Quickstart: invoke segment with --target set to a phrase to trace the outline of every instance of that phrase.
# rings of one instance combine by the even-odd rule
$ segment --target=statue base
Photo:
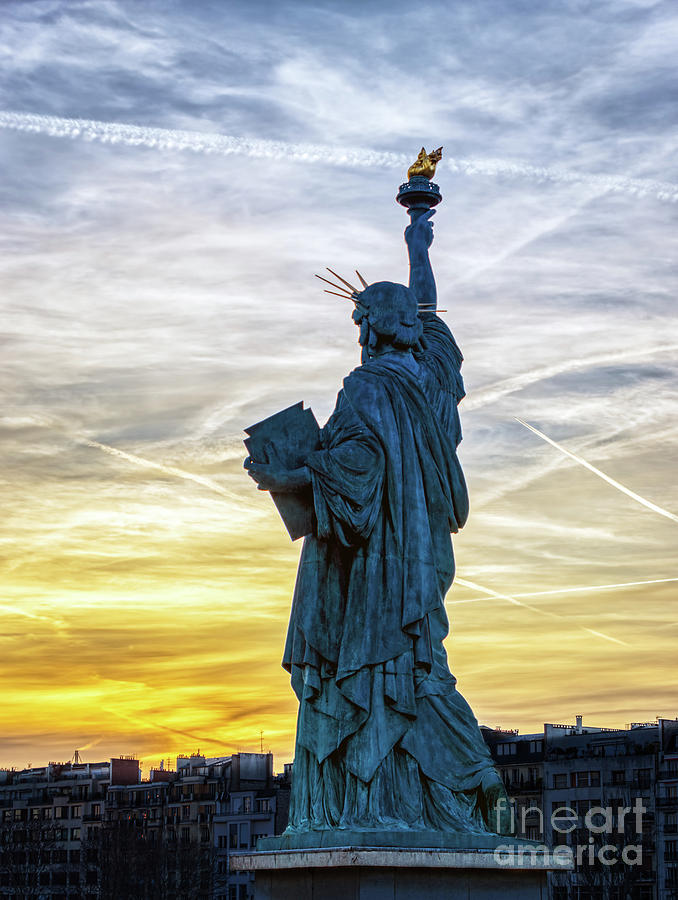
[[[548,850],[544,845],[497,836],[482,839],[478,836],[459,836],[459,847],[412,846],[412,833],[403,832],[403,846],[392,846],[396,833],[390,832],[387,846],[374,845],[375,834],[364,834],[365,839],[372,838],[371,846],[365,843],[318,847],[316,834],[316,847],[303,849],[275,849],[230,853],[231,871],[255,872],[255,900],[423,900],[497,900],[547,900],[547,875],[549,871],[571,871],[572,859],[565,854]],[[259,844],[272,843],[282,838],[270,838]]]

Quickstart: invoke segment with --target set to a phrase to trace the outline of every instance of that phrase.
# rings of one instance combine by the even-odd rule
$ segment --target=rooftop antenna
[[[74,753],[73,760],[73,764],[76,765],[81,764],[81,760],[80,756],[79,751],[77,748]]]
[[[260,731],[260,751],[263,755],[263,731]]]

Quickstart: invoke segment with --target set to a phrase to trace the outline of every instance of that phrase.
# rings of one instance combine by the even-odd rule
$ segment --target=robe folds
[[[283,663],[300,702],[290,815],[291,832],[337,828],[413,828],[484,832],[482,784],[497,776],[474,715],[457,690],[442,642],[449,630],[443,601],[455,575],[451,535],[464,525],[468,512],[468,494],[456,450],[461,434],[457,405],[464,395],[460,369],[462,357],[447,326],[435,314],[421,314],[424,327],[423,352],[397,351],[372,359],[349,374],[321,436],[321,448],[308,456],[317,528],[303,543]]]

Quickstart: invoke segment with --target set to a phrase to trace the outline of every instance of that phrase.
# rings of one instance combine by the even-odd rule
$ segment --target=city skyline
[[[421,145],[444,148],[436,179],[443,193],[431,253],[441,308],[465,355],[461,457],[472,497],[469,524],[454,540],[458,578],[448,597],[450,666],[481,724],[514,728],[579,715],[601,727],[678,715],[674,648],[678,636],[675,461],[678,457],[675,268],[678,197],[671,76],[678,15],[666,2],[559,4],[510,11],[500,4],[302,4],[132,3],[127,0],[5,3],[0,113],[1,225],[3,503],[0,614],[0,767],[82,754],[85,759],[135,752],[145,765],[191,750],[254,751],[270,748],[281,762],[292,759],[296,701],[280,664],[300,545],[291,543],[268,495],[259,493],[243,471],[243,428],[300,399],[324,422],[345,376],[360,360],[349,304],[325,294],[313,273],[361,271],[368,280],[406,281],[405,215],[393,198]]]

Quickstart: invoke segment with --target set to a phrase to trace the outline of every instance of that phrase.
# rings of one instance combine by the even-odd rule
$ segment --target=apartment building
[[[652,723],[632,723],[623,730],[586,726],[578,716],[574,725],[545,724],[541,733],[525,734],[512,730],[482,728],[483,734],[512,799],[518,835],[545,843],[550,847],[568,845],[576,866],[573,873],[556,873],[550,876],[549,897],[557,900],[678,900],[678,720],[659,719]]]
[[[176,759],[176,769],[156,768],[142,781],[138,760],[127,757],[99,763],[51,763],[46,767],[21,770],[0,770],[0,898],[105,900],[123,896],[152,900],[245,900],[253,895],[253,886],[247,873],[228,873],[229,849],[255,846],[259,836],[278,833],[286,828],[289,799],[289,772],[274,777],[272,754],[242,754],[212,758],[197,754]]]

